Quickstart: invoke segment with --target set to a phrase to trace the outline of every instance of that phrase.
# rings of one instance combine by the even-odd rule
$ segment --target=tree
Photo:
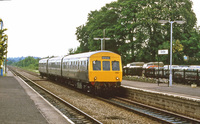
[[[78,27],[76,32],[77,38],[81,44],[77,50],[77,51],[82,52],[93,50],[100,50],[100,42],[92,40],[95,37],[103,37],[102,29],[106,29],[106,37],[110,37],[112,41],[106,41],[106,49],[121,54],[122,58],[124,64],[135,61],[141,61],[146,62],[153,61],[157,61],[158,54],[157,56],[158,49],[165,49],[169,48],[168,44],[170,39],[170,25],[169,23],[162,25],[158,23],[158,20],[184,20],[187,22],[182,25],[174,23],[173,26],[173,39],[176,44],[176,50],[180,48],[184,52],[174,52],[174,57],[178,57],[176,63],[179,63],[183,60],[181,56],[187,52],[185,45],[189,45],[184,41],[190,39],[192,32],[197,20],[195,15],[192,9],[192,4],[191,0],[169,0],[171,1],[161,0],[118,0],[117,2],[113,2],[103,7],[98,11],[93,11],[88,15],[88,19],[86,24]],[[192,40],[191,42],[196,42],[198,45],[197,41]],[[197,49],[197,46],[194,47]]]
[[[118,15],[113,10],[109,10],[108,7],[101,7],[103,8],[99,11],[92,11],[92,12],[88,14],[88,23],[87,21],[86,25],[82,25],[78,27],[76,32],[77,38],[80,43],[80,47],[77,50],[80,52],[92,51],[96,50],[100,50],[101,42],[99,41],[95,41],[94,38],[97,37],[103,37],[103,31],[105,28],[106,32],[106,37],[108,37],[112,38],[111,40],[106,43],[106,50],[110,50],[113,51],[118,52],[116,47],[117,45],[117,43],[115,39],[114,40],[115,36],[113,35],[114,30],[114,26],[117,22]],[[116,45],[113,45],[114,44]]]
[[[182,34],[183,36],[187,35],[183,41],[182,39],[182,43],[184,47],[183,51],[184,55],[189,56],[189,58],[193,58],[188,60],[190,61],[187,62],[187,64],[199,64],[200,60],[200,50],[199,52],[200,48],[200,27],[197,27],[195,28],[190,32],[187,34]]]
[[[8,29],[3,29],[1,30],[0,31],[0,67],[1,69],[1,65],[2,65],[5,58],[5,56],[7,52],[7,44],[6,43],[8,39],[8,37],[4,32]],[[2,21],[0,18],[0,23]]]
[[[36,58],[29,56],[24,59],[15,63],[12,64],[15,66],[20,67],[33,70],[38,70],[39,62],[39,58]]]

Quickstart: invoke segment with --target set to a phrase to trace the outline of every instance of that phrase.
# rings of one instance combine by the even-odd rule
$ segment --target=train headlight
[[[97,80],[97,77],[95,75],[94,80]]]
[[[119,80],[118,76],[117,78],[116,76],[116,80]]]

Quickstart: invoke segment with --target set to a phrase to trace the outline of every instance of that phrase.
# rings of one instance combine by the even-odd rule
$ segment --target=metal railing
[[[155,78],[164,78],[168,79],[169,77],[169,70],[167,69],[158,69],[160,70],[153,68],[149,69],[139,68],[123,68],[123,76],[142,76],[142,75],[146,77]],[[178,69],[172,69],[172,73],[173,81],[177,83],[187,84],[196,83],[198,85],[200,85],[200,80],[199,76],[200,74],[200,70],[196,69],[197,70]]]

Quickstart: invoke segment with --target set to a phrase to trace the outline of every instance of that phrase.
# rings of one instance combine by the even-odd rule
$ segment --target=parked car
[[[144,62],[134,62],[130,63],[123,67],[126,68],[142,68],[144,64]]]
[[[159,64],[159,67],[163,67],[164,65],[164,63],[162,62],[148,62],[150,63],[145,63],[143,66],[143,68],[148,68],[152,67],[152,68],[157,66],[157,68]]]

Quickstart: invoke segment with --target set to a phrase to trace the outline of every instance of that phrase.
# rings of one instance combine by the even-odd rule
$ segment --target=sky
[[[118,0],[69,0],[71,1],[63,0],[18,0],[2,1],[0,0],[0,17],[4,22],[4,28],[7,28],[6,34],[8,35],[8,57],[34,56],[38,57],[57,56],[62,56],[68,54],[68,50],[71,48],[77,48],[79,44],[75,34],[76,28],[86,23],[88,15],[91,11],[98,10],[102,7],[109,3]],[[200,0],[193,0],[193,9],[197,17],[198,22],[198,26],[200,26],[200,10],[199,8],[200,4]]]

